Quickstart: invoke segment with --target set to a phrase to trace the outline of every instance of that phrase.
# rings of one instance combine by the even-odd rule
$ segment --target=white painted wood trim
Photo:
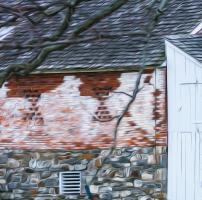
[[[201,67],[202,67],[202,63],[201,63],[196,59],[184,51],[182,50],[178,47],[171,43],[170,41],[166,40],[165,42],[167,47],[172,47],[176,49],[176,51],[177,51],[182,54],[188,58],[193,62]]]
[[[202,22],[200,22],[200,24],[194,28],[194,29],[191,33],[191,35],[197,34],[201,29],[202,31]]]

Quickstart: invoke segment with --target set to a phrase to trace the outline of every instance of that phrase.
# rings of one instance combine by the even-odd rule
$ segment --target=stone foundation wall
[[[88,199],[84,189],[85,185],[89,185],[90,189],[94,196],[94,199],[117,200],[161,200],[166,199],[167,159],[167,147],[129,147],[127,148],[121,148],[114,150],[112,154],[109,154],[110,150],[107,149],[103,150],[96,149],[90,150],[79,150],[69,151],[63,150],[59,151],[43,150],[38,151],[8,150],[1,151],[0,156],[0,200],[10,200],[14,199],[27,200],[31,199],[36,200],[44,200],[75,199]],[[77,170],[82,171],[82,192],[81,196],[67,196],[59,194],[59,171]]]

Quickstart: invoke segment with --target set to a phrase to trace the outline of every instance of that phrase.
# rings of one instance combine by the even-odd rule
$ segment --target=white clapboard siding
[[[202,64],[166,40],[167,68],[168,102],[168,196],[167,200],[202,200],[202,143],[202,102]]]

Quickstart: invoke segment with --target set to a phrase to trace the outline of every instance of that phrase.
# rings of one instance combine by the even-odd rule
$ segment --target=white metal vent
[[[65,172],[60,172],[59,182],[60,184],[60,194],[78,195],[81,193],[81,172],[77,171],[67,171]]]

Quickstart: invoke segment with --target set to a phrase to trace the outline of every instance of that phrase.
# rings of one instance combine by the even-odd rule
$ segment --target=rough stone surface
[[[50,150],[30,151],[8,150],[2,151],[1,157],[9,161],[0,166],[0,200],[16,200],[20,199],[25,200],[57,200],[68,199],[83,200],[88,199],[85,190],[85,185],[88,185],[92,193],[97,199],[106,200],[151,200],[166,200],[166,189],[167,171],[165,166],[167,162],[166,153],[166,147],[161,146],[156,148],[148,147],[140,147],[118,148],[111,154],[106,150],[93,149],[93,150],[74,150],[69,151],[63,150]],[[64,171],[69,171],[71,170],[78,170],[82,172],[82,192],[80,196],[68,196],[59,194],[59,172]]]

